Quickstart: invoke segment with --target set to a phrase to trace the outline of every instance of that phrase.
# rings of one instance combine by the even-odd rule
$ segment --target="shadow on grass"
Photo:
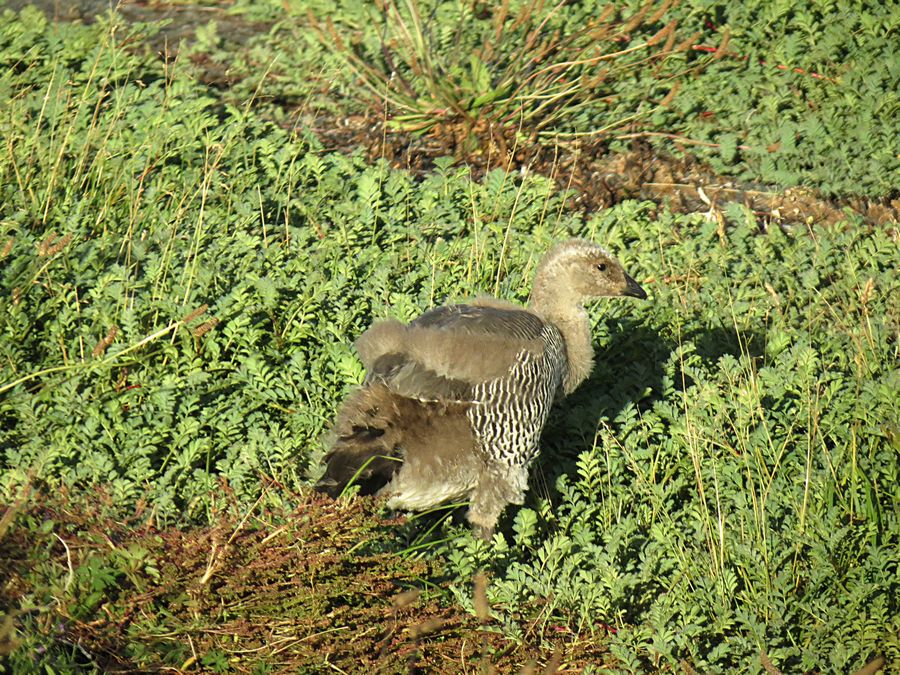
[[[591,449],[601,424],[613,421],[632,404],[639,415],[666,397],[666,388],[683,391],[693,385],[690,377],[682,373],[679,362],[673,362],[678,342],[633,319],[625,318],[610,328],[609,340],[595,353],[595,366],[588,380],[563,402],[555,407],[542,437],[542,451],[532,474],[532,500],[537,495],[547,497],[554,503],[559,501],[558,477],[577,474],[576,462],[580,454]],[[761,334],[737,334],[733,328],[716,327],[686,335],[680,340],[683,345],[690,343],[707,368],[713,369],[720,358],[728,354],[739,359],[744,353],[754,360],[762,356],[764,342]],[[502,523],[508,528],[515,510],[510,509]]]

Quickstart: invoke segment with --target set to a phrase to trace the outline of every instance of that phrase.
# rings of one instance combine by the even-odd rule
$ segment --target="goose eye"
[[[599,271],[602,272],[606,271],[607,267],[607,265],[603,263],[601,263],[596,266]]]

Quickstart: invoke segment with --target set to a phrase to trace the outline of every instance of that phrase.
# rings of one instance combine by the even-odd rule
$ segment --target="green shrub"
[[[761,2],[739,3],[704,0],[691,3],[691,16],[679,16],[686,30],[712,26],[731,35],[727,56],[713,62],[691,82],[685,82],[672,106],[655,112],[654,124],[698,143],[690,145],[691,151],[711,163],[716,172],[783,186],[804,185],[834,195],[850,193],[874,196],[896,194],[900,163],[896,140],[900,135],[900,70],[893,36],[900,26],[900,15],[888,4],[859,0],[840,0],[824,3]]]

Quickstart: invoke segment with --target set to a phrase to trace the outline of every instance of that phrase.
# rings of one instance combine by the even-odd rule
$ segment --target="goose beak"
[[[626,287],[622,294],[622,295],[634,297],[641,299],[647,299],[647,294],[644,290],[632,277],[625,273]]]

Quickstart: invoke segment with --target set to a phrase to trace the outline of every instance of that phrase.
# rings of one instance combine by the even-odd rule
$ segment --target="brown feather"
[[[471,429],[465,415],[468,405],[451,402],[425,402],[396,395],[382,384],[374,384],[356,390],[343,404],[332,431],[333,447],[326,456],[326,472],[315,487],[333,497],[339,496],[351,481],[361,485],[363,494],[374,494],[392,479],[405,460],[414,469],[418,464],[426,474],[435,474],[434,462],[463,448],[474,448]]]

